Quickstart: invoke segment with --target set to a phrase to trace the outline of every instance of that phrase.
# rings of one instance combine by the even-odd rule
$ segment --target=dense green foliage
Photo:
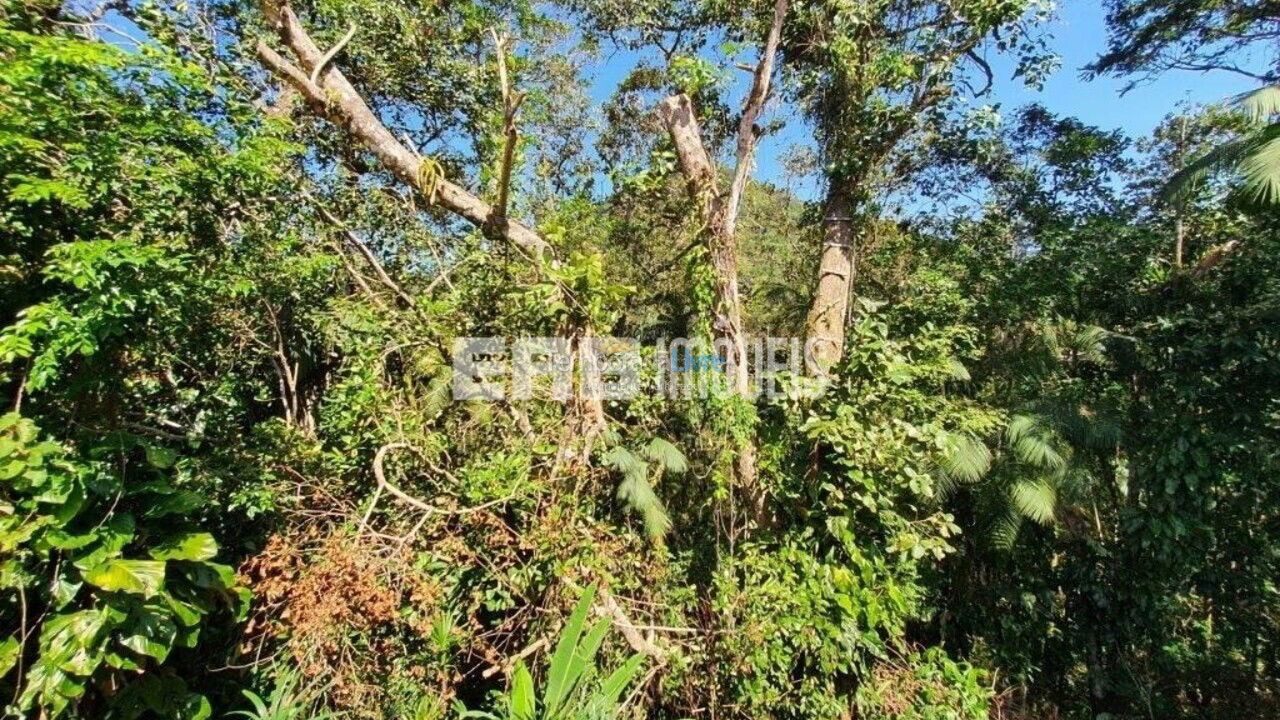
[[[1053,70],[1047,4],[1017,0],[740,2],[408,0],[73,4],[12,0],[0,6],[0,682],[5,717],[58,718],[851,718],[881,719],[1274,717],[1280,703],[1280,209],[1275,70],[1255,69],[1257,93],[1170,115],[1149,137],[1130,138],[1033,105],[1008,114],[983,104],[997,52],[1033,87]],[[667,94],[687,92],[714,162],[732,154],[746,77],[734,66],[758,61],[771,18],[780,18],[775,91],[753,132],[776,142],[785,119],[809,123],[817,138],[782,155],[783,180],[745,184],[735,260],[747,332],[802,337],[833,226],[851,236],[852,298],[830,375],[780,374],[777,396],[745,397],[700,367],[704,395],[663,394],[654,371],[670,338],[713,339],[724,269],[676,144],[653,107]],[[1275,34],[1273,6],[1147,1],[1110,3],[1110,46],[1089,71],[1141,77],[1196,64],[1230,69]],[[606,336],[641,340],[640,394],[601,402],[586,384],[535,385],[497,401],[453,400],[455,340],[553,336],[578,349]],[[617,56],[631,63],[601,103],[589,68]],[[459,192],[506,211],[478,220],[459,208]],[[304,31],[329,55],[321,66],[295,47]],[[338,74],[375,112],[357,121]],[[748,482],[738,460],[750,449],[758,472]],[[536,254],[508,219],[547,245]],[[825,187],[825,201],[794,188]]]

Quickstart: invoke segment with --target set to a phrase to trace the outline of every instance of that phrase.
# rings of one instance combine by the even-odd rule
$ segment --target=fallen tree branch
[[[374,498],[361,523],[362,528],[371,515],[381,492],[385,491],[397,499],[428,514],[449,515],[464,515],[483,511],[500,504],[510,501],[514,496],[513,494],[472,507],[456,509],[441,508],[407,494],[389,482],[385,476],[384,463],[386,455],[392,450],[407,449],[417,453],[418,449],[407,443],[398,442],[385,444],[376,451],[372,466],[377,484]]]

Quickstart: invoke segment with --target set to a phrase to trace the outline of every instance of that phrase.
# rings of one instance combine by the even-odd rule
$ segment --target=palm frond
[[[1280,202],[1280,124],[1275,124],[1263,131],[1263,136],[1255,150],[1241,161],[1240,170],[1244,177],[1247,191],[1256,199],[1268,203]]]
[[[662,466],[665,470],[675,473],[682,473],[686,471],[688,466],[686,457],[676,446],[664,439],[654,437],[643,450],[646,457]]]
[[[940,465],[945,475],[958,482],[969,483],[975,482],[983,477],[990,468],[992,457],[991,452],[983,442],[969,434],[952,434]]]
[[[1075,355],[1077,359],[1095,364],[1101,364],[1106,361],[1105,342],[1109,335],[1108,331],[1100,327],[1091,325],[1079,325],[1074,327],[1068,337],[1069,349]]]
[[[1014,507],[1020,515],[1043,525],[1051,523],[1055,515],[1057,500],[1057,492],[1054,486],[1042,478],[1027,480],[1020,480],[1013,485],[1010,491],[1010,497]]]
[[[993,546],[997,549],[1006,551],[1012,549],[1024,521],[1023,517],[1014,512],[1009,512],[1002,515],[994,522],[989,533],[989,537]]]
[[[1053,447],[1054,434],[1044,427],[1036,417],[1025,415],[1014,415],[1005,430],[1006,441],[1019,461],[1037,468],[1052,471],[1061,470],[1066,464],[1065,458]]]
[[[1232,99],[1232,103],[1240,108],[1251,122],[1256,123],[1266,122],[1272,117],[1280,114],[1280,85],[1271,85],[1241,94]]]
[[[1214,171],[1236,168],[1258,148],[1261,133],[1253,133],[1221,144],[1204,154],[1175,173],[1166,183],[1159,193],[1159,199],[1163,202],[1170,203],[1183,199],[1201,182]]]

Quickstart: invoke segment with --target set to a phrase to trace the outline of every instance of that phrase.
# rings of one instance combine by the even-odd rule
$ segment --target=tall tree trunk
[[[823,374],[843,357],[848,308],[855,271],[854,242],[853,195],[847,182],[833,181],[829,189],[825,209],[823,242],[817,286],[807,322],[810,373]]]
[[[782,27],[790,0],[775,0],[772,20],[738,126],[734,173],[727,194],[720,190],[714,165],[702,142],[699,126],[689,97],[682,93],[667,98],[659,104],[659,109],[675,147],[690,196],[694,199],[708,232],[708,250],[715,277],[714,296],[714,325],[725,346],[730,388],[735,395],[749,400],[751,396],[745,329],[743,325],[739,287],[736,233],[737,220],[760,133],[757,121],[768,98],[771,79]],[[735,473],[738,483],[747,493],[754,518],[764,519],[764,494],[758,485],[755,441],[748,439],[740,443],[735,460]]]

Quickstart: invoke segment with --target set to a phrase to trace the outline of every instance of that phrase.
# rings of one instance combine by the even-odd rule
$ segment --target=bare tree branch
[[[755,149],[759,138],[759,132],[756,122],[768,97],[775,58],[781,30],[788,7],[788,0],[776,0],[773,18],[760,61],[755,70],[752,86],[745,103],[738,130],[735,171],[724,213],[724,234],[734,236],[742,197],[750,172]]]
[[[507,215],[509,193],[514,159],[514,150],[518,140],[518,133],[516,125],[516,115],[525,98],[525,93],[517,93],[512,90],[505,57],[510,45],[510,37],[506,35],[499,36],[495,29],[490,28],[490,33],[494,41],[504,110],[503,124],[504,144],[499,172],[498,198],[495,210],[498,221],[504,220]]]
[[[261,41],[256,46],[257,54],[267,68],[301,94],[316,113],[350,132],[376,156],[386,168],[406,183],[423,190],[424,161],[398,141],[376,116],[343,74],[331,64],[326,65],[324,56],[302,26],[289,6],[284,4],[272,6],[268,3],[268,18],[274,21],[282,42],[294,53],[303,69],[298,68]],[[507,239],[528,255],[537,258],[550,255],[551,251],[545,240],[532,229],[517,221],[502,217],[494,208],[466,190],[444,178],[435,178],[432,189],[439,204],[490,234]],[[312,82],[304,69],[317,71],[317,82]]]

